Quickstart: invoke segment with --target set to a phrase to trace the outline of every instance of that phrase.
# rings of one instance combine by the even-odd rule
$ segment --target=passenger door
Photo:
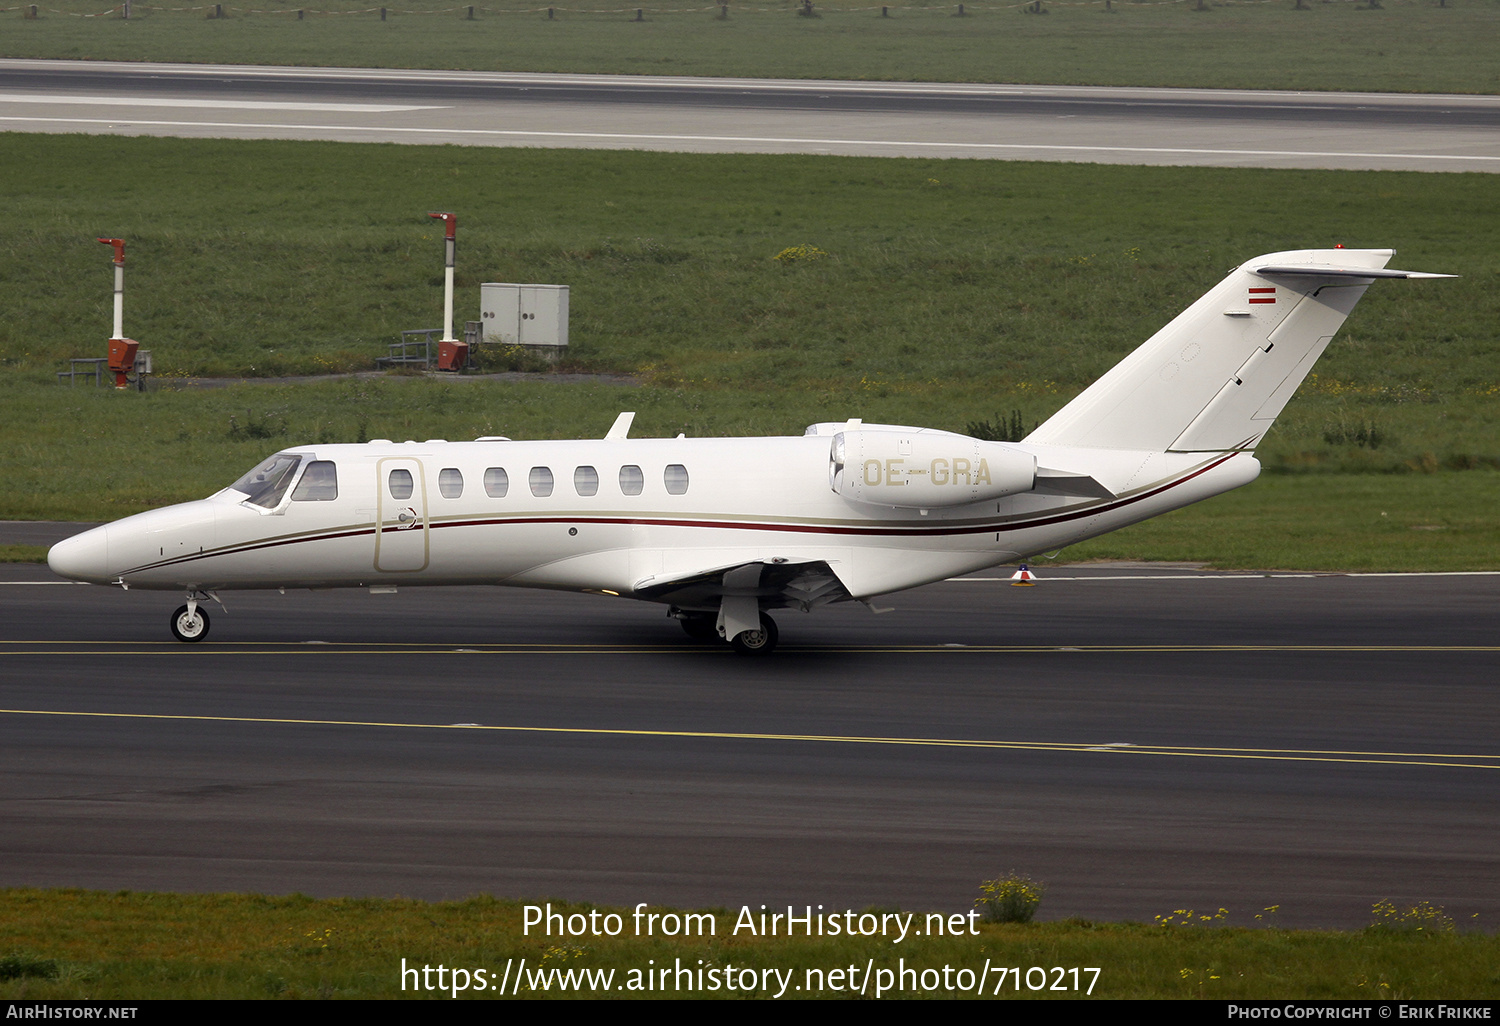
[[[374,565],[377,570],[387,572],[416,572],[427,568],[430,556],[429,526],[427,512],[425,472],[421,460],[404,457],[394,457],[377,460],[377,499]]]

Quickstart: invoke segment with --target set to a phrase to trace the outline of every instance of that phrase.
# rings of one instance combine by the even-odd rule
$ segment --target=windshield
[[[230,486],[234,490],[245,494],[249,503],[269,509],[274,509],[279,505],[303,457],[297,454],[280,453],[263,462]]]

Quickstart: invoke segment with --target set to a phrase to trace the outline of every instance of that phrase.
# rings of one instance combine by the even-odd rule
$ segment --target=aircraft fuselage
[[[1043,490],[928,510],[849,501],[829,487],[830,433],[800,437],[392,443],[293,447],[306,475],[314,464],[332,464],[336,485],[329,498],[299,498],[294,480],[271,508],[256,505],[235,490],[122,519],[58,545],[50,556],[54,568],[68,577],[144,589],[203,590],[488,584],[590,591],[635,596],[652,583],[712,568],[766,560],[827,562],[853,598],[868,598],[1056,549],[1252,481],[1260,467],[1250,454],[1101,453],[1099,458],[1140,478],[1111,498],[1069,496]],[[929,459],[921,470],[938,477],[980,473],[960,457]],[[854,471],[879,477],[890,469],[883,465]]]

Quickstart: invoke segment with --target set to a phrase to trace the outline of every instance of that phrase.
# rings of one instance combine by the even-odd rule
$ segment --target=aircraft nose
[[[107,584],[110,579],[108,561],[108,539],[105,527],[101,526],[63,540],[50,548],[47,559],[49,567],[56,575],[73,580]]]

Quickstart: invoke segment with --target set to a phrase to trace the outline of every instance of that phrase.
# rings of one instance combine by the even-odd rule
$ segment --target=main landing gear
[[[774,621],[764,613],[760,613],[760,629],[744,630],[730,640],[730,644],[737,654],[745,656],[758,655],[766,655],[773,651],[778,641],[778,630]]]
[[[759,629],[743,630],[729,640],[730,646],[740,655],[767,655],[776,648],[779,634],[775,621],[763,612],[759,614]],[[721,637],[719,626],[719,616],[715,613],[687,611],[674,608],[668,614],[677,619],[686,634],[696,640],[711,640]]]

